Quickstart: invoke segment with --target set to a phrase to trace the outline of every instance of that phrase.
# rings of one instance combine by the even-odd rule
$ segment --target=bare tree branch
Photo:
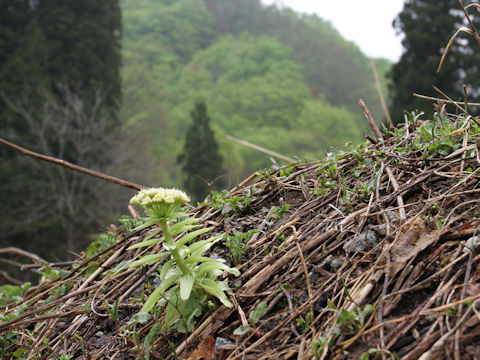
[[[24,95],[13,99],[0,91],[0,97],[10,110],[19,115],[19,121],[25,127],[12,128],[8,135],[8,141],[0,138],[0,145],[5,145],[26,157],[15,157],[15,162],[8,165],[16,176],[7,186],[14,194],[23,194],[21,203],[13,203],[7,208],[9,219],[23,219],[2,224],[2,237],[12,234],[22,234],[29,232],[35,236],[38,230],[53,225],[63,230],[59,234],[66,249],[75,251],[83,248],[89,239],[88,232],[98,228],[105,220],[110,221],[115,212],[120,209],[129,195],[126,190],[107,186],[102,182],[98,184],[93,178],[98,178],[121,185],[126,188],[141,190],[144,186],[105,174],[105,167],[116,168],[112,162],[127,165],[121,162],[125,155],[123,151],[119,151],[121,128],[105,104],[103,95],[98,91],[86,100],[81,97],[67,85],[57,85],[55,94],[45,89],[38,90],[35,96]],[[60,166],[41,165],[38,159]],[[25,143],[25,148],[17,145]],[[93,169],[102,169],[102,173]],[[19,170],[16,174],[14,168]]]
[[[88,169],[71,163],[67,161],[44,155],[31,151],[10,142],[1,138],[0,139],[0,144],[7,146],[22,154],[63,166],[70,169],[111,182],[130,188],[137,190],[145,189],[146,187],[124,180],[108,175],[102,173],[97,171]]]

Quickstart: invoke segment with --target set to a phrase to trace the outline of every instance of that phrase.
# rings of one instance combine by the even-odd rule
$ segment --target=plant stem
[[[174,242],[172,236],[169,231],[166,219],[161,219],[160,222],[164,236],[166,244],[170,247],[170,252],[176,263],[181,270],[184,275],[191,273],[190,269],[188,268],[179,252],[178,248],[176,247]]]

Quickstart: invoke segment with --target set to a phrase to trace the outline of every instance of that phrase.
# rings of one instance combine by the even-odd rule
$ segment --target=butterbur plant
[[[226,283],[217,279],[224,270],[239,277],[240,273],[237,268],[231,268],[224,264],[225,260],[208,258],[203,255],[216,243],[222,239],[223,235],[214,236],[204,240],[193,242],[196,237],[211,230],[213,228],[203,228],[195,230],[199,225],[200,220],[188,214],[182,206],[190,200],[184,192],[176,189],[153,188],[142,190],[130,200],[132,204],[142,207],[145,211],[144,224],[135,229],[139,230],[155,224],[161,226],[143,241],[130,247],[131,249],[148,246],[163,242],[163,253],[146,255],[130,264],[131,267],[155,263],[166,257],[169,259],[159,268],[160,285],[148,297],[140,312],[149,312],[155,306],[167,303],[164,326],[176,329],[183,332],[192,330],[193,318],[202,314],[202,303],[206,301],[209,295],[216,297],[227,307],[233,307],[232,303],[228,300],[226,294],[231,291]],[[162,238],[155,238],[160,232],[164,233]],[[176,239],[173,237],[180,234],[184,235]]]
[[[225,234],[224,236],[225,242],[222,243],[229,248],[230,252],[229,256],[231,257],[232,261],[235,266],[239,265],[241,263],[242,257],[248,248],[247,242],[257,230],[253,229],[245,233],[240,232],[236,232],[232,235]]]

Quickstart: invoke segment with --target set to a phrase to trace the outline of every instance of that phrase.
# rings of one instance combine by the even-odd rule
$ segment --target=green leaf
[[[235,276],[240,276],[241,274],[241,272],[235,267],[229,267],[229,269],[227,269],[227,272]]]
[[[124,260],[108,270],[102,273],[102,276],[111,275],[113,275],[112,276],[117,274],[121,272],[120,271],[124,269],[125,266],[129,265],[129,260]]]
[[[454,151],[454,149],[451,145],[445,144],[440,144],[436,149],[436,150],[440,155],[445,156],[449,155],[450,154]]]
[[[216,270],[228,270],[229,268],[228,266],[222,263],[212,259],[208,259],[210,260],[206,261],[199,265],[197,269],[195,269],[195,274],[196,272],[197,276],[201,276],[203,273],[207,273]]]
[[[197,247],[197,249],[193,251],[190,248],[188,249],[190,257],[193,258],[202,258],[205,253],[215,244],[212,243],[206,243],[201,246]]]
[[[362,313],[367,315],[375,311],[375,306],[371,304],[367,304],[367,306],[366,304]]]
[[[158,286],[152,293],[147,300],[143,306],[141,310],[141,312],[149,312],[155,305],[164,293],[164,287],[162,286]]]
[[[194,282],[195,278],[193,274],[188,274],[181,276],[179,282],[180,286],[180,298],[185,301],[190,297],[191,292]]]
[[[197,296],[199,294],[194,294],[196,295],[190,297],[187,301],[183,302],[180,300],[181,305],[180,310],[182,321],[176,327],[178,331],[183,332],[190,332],[193,327],[194,317],[199,316],[202,314],[203,307]],[[195,293],[199,293],[196,290]]]
[[[16,358],[19,359],[23,359],[23,355],[26,353],[27,349],[25,348],[20,348],[15,351],[14,351],[12,355]]]
[[[201,256],[207,252],[214,244],[223,238],[221,235],[216,237],[205,240],[199,241],[194,243],[188,247],[188,250],[191,256]]]
[[[169,270],[166,275],[162,283],[162,286],[165,288],[163,289],[167,289],[180,278],[183,274],[180,268],[174,268],[170,270]]]
[[[365,353],[362,353],[359,359],[360,360],[369,360],[369,354],[367,352],[363,352]]]
[[[200,304],[201,303],[195,302],[197,303],[199,308],[197,308],[193,311],[190,314],[186,321],[187,328],[186,326],[185,332],[191,332],[193,328],[193,325],[194,317],[200,316],[202,313],[202,308]]]
[[[211,227],[207,227],[209,228],[205,228],[201,229],[188,233],[176,241],[177,245],[184,245],[192,240],[196,237],[200,235],[210,231],[213,228]]]
[[[210,261],[206,261],[204,262],[200,265],[198,267],[195,271],[198,277],[199,276],[200,276],[204,273],[208,273],[215,270],[219,269],[220,270],[225,270],[232,274],[236,276],[240,276],[240,272],[239,270],[235,268],[231,268],[224,264],[215,260],[210,259],[212,260]]]
[[[264,302],[260,302],[256,307],[249,315],[249,319],[251,322],[255,322],[259,319],[265,314],[267,307],[267,303],[263,301]]]
[[[169,226],[169,231],[171,235],[176,235],[185,231],[189,230],[198,226],[199,225],[195,225],[201,220],[194,217],[190,217],[173,225]]]
[[[175,295],[175,297],[169,300],[166,309],[165,314],[165,318],[164,323],[165,327],[169,327],[171,326],[177,321],[181,319],[181,315],[177,309],[178,308],[179,308],[184,304],[178,304],[178,301],[177,297]],[[173,304],[177,304],[180,306],[176,306]]]
[[[233,335],[238,336],[242,336],[249,332],[251,329],[251,327],[249,326],[241,326],[239,327],[238,327],[233,331]]]
[[[141,242],[130,246],[127,250],[136,249],[136,248],[145,247],[156,244],[162,241],[164,239],[162,238],[157,238],[153,239],[151,238],[159,234],[161,230],[162,229],[158,229],[148,236]]]
[[[165,252],[165,253],[158,254],[154,254],[146,255],[139,259],[129,264],[129,267],[134,267],[142,265],[149,265],[153,264],[157,262],[164,257],[168,255],[169,254]]]
[[[233,303],[229,302],[226,296],[222,287],[215,281],[211,279],[202,279],[202,280],[198,282],[198,285],[202,287],[206,292],[214,296],[220,300],[226,307],[233,307]]]
[[[174,259],[170,259],[163,265],[159,275],[161,280],[164,281],[166,276],[168,272],[172,267],[174,264]]]
[[[156,224],[156,220],[152,221],[153,220],[146,222],[143,224],[133,229],[132,231],[135,232],[142,230],[155,224]]]
[[[148,240],[132,245],[126,249],[129,250],[130,250],[138,248],[145,247],[156,244],[162,241],[164,239],[157,238]]]
[[[185,258],[185,263],[189,264],[193,264],[201,262],[202,263],[207,262],[211,262],[213,261],[221,263],[220,261],[211,259],[211,258],[206,257],[202,256],[191,256],[186,259]]]
[[[151,329],[148,334],[145,338],[144,342],[145,350],[145,359],[148,360],[150,359],[150,345],[154,339],[155,337],[161,329],[163,323],[157,322]]]
[[[143,324],[147,322],[150,318],[150,314],[147,312],[140,312],[132,316],[128,323],[138,323]]]

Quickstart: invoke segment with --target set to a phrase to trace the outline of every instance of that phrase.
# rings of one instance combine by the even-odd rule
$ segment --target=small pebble
[[[216,348],[224,345],[231,344],[233,343],[228,339],[221,337],[217,337],[215,342],[215,346]]]
[[[378,242],[378,237],[375,231],[371,230],[368,230],[363,232],[357,237],[348,241],[344,244],[343,249],[348,252],[352,251],[353,252],[365,251],[368,249],[372,249]]]
[[[397,216],[396,212],[390,210],[386,212],[386,217],[387,215],[388,220],[391,224],[395,224],[399,222],[398,216]]]
[[[231,204],[230,203],[226,203],[223,208],[221,212],[222,215],[226,215],[232,213],[233,213],[234,210]]]
[[[333,260],[330,265],[331,269],[335,271],[336,271],[342,267],[344,263],[344,261],[342,260]]]
[[[473,251],[477,249],[480,245],[480,236],[473,236],[466,241],[465,246],[463,249],[463,252]]]

